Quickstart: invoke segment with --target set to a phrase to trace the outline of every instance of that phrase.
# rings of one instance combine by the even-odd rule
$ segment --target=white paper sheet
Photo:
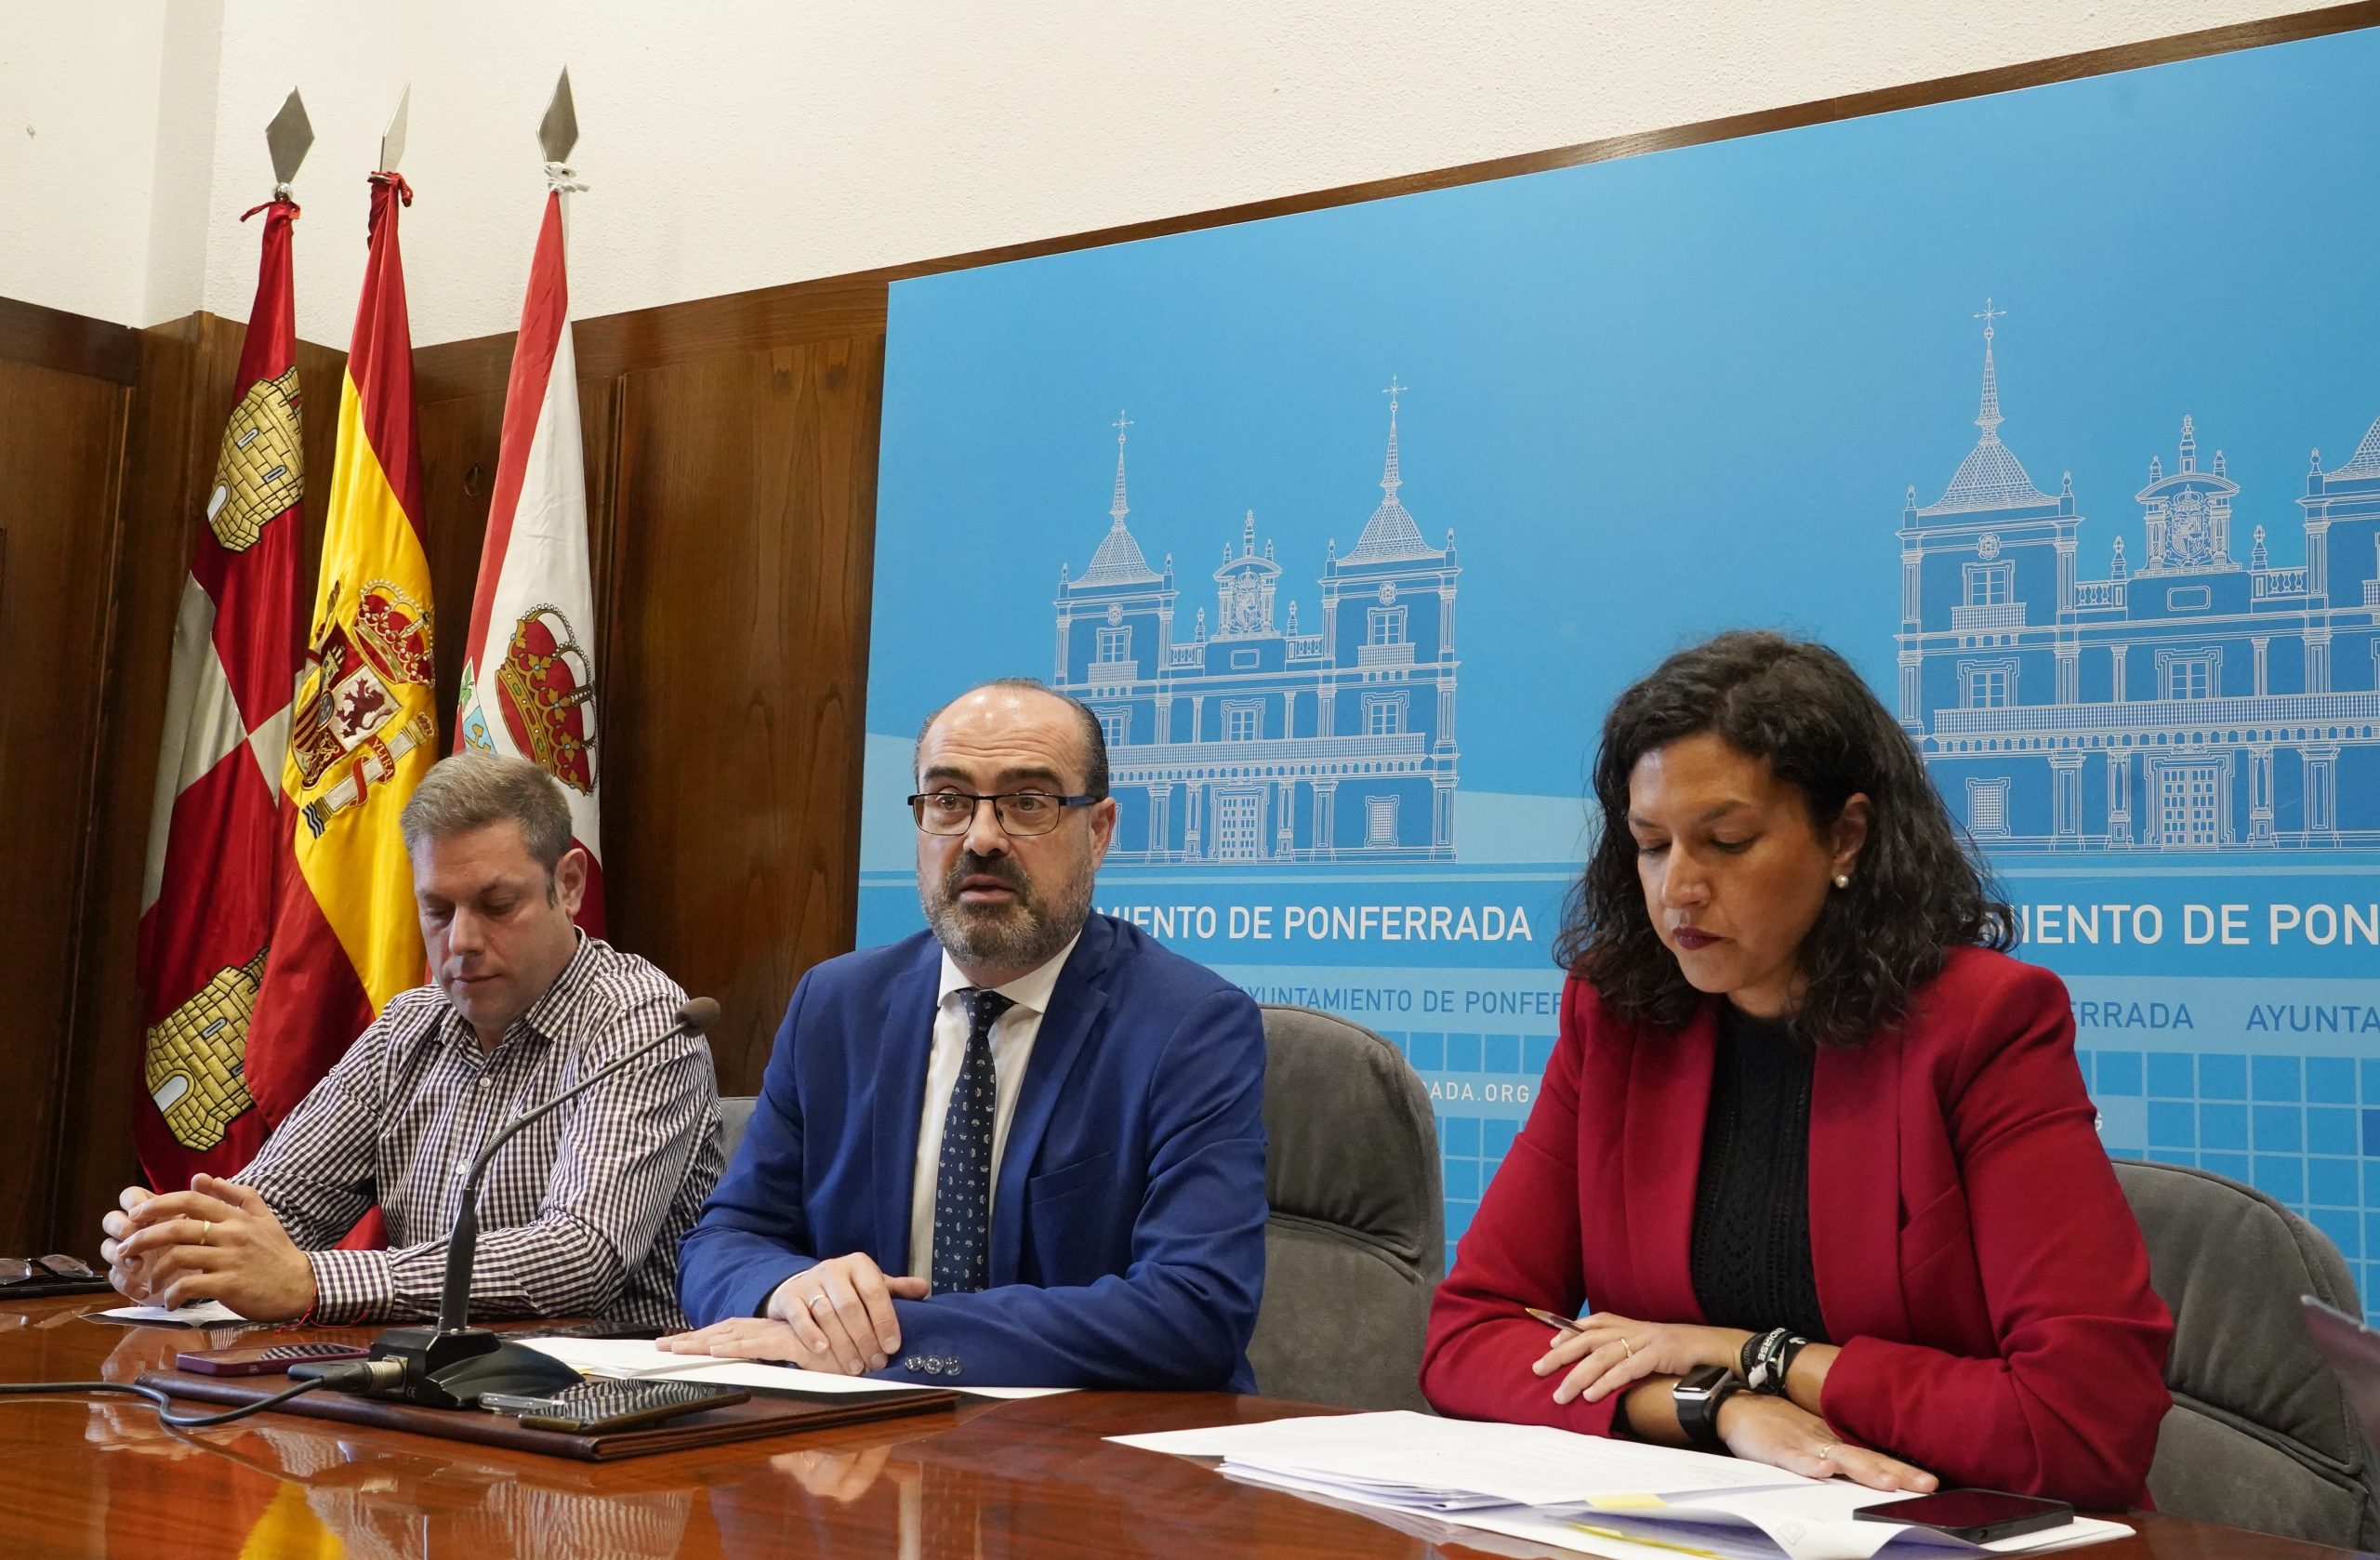
[[[129,1325],[199,1328],[245,1323],[246,1319],[221,1302],[210,1300],[191,1303],[178,1308],[153,1306],[126,1306],[86,1315]]]
[[[1815,1484],[1785,1470],[1683,1449],[1586,1436],[1549,1427],[1448,1420],[1410,1412],[1310,1417],[1209,1430],[1113,1437],[1122,1444],[1183,1455],[1221,1456],[1228,1468],[1290,1477],[1316,1487],[1368,1494],[1421,1510],[1496,1504],[1542,1505],[1614,1495],[1676,1495],[1690,1492]]]
[[[587,1374],[615,1378],[670,1378],[774,1390],[825,1394],[862,1395],[910,1391],[922,1384],[802,1370],[794,1367],[670,1352],[646,1341],[532,1336],[517,1340]],[[1056,1395],[1075,1389],[1049,1387],[972,1387],[957,1381],[942,1384],[970,1395],[987,1397],[1014,1398]]]
[[[1800,1521],[1768,1510],[1736,1514],[1747,1521],[1692,1522],[1686,1508],[1673,1508],[1667,1515],[1645,1511],[1568,1514],[1508,1507],[1495,1510],[1448,1513],[1441,1520],[1461,1526],[1609,1555],[1621,1546],[1639,1554],[1672,1554],[1683,1548],[1726,1560],[1952,1560],[1991,1553],[2043,1553],[2129,1536],[2132,1530],[2119,1523],[2080,1517],[2059,1527],[1977,1546],[1927,1529],[1849,1520]],[[1871,1499],[1894,1498],[1864,1490]],[[1766,1494],[1746,1500],[1766,1501]]]
[[[1474,1529],[1630,1560],[1692,1553],[1717,1560],[1873,1560],[1880,1555],[1922,1560],[2051,1551],[2122,1536],[2130,1529],[2092,1518],[1978,1547],[1926,1529],[1857,1520],[1856,1509],[1901,1497],[1839,1481],[1811,1480],[1764,1465],[1540,1427],[1477,1423],[1406,1412],[1312,1417],[1109,1438],[1143,1449],[1223,1459],[1222,1471],[1234,1478],[1383,1514],[1420,1515]],[[1624,1500],[1625,1505],[1597,1510],[1595,1497]]]

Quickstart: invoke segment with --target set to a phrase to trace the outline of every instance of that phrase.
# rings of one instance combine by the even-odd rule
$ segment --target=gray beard
[[[961,903],[945,883],[933,892],[921,886],[920,905],[937,940],[958,962],[981,968],[1032,970],[1052,958],[1081,932],[1091,909],[1092,880],[1088,873],[1063,903],[1046,906],[1036,890],[1021,887],[1017,902],[998,907],[972,908]]]

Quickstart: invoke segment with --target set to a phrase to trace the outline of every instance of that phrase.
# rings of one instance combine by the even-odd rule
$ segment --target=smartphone
[[[1862,1507],[1853,1514],[1856,1519],[1922,1526],[1973,1543],[1980,1543],[2062,1526],[2074,1519],[2073,1506],[2059,1501],[1983,1489],[1957,1488]]]
[[[368,1351],[364,1346],[324,1342],[187,1352],[177,1355],[177,1368],[192,1373],[220,1376],[245,1376],[284,1373],[295,1364],[366,1358]]]
[[[630,1379],[627,1380],[590,1380],[555,1395],[536,1397],[487,1393],[479,1398],[480,1406],[492,1411],[517,1415],[524,1427],[578,1434],[600,1434],[659,1423],[679,1416],[747,1401],[750,1395],[746,1389],[672,1380]]]

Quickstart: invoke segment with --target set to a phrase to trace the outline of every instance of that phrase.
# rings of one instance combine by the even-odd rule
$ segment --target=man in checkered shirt
[[[398,995],[235,1177],[198,1176],[187,1193],[128,1188],[104,1222],[112,1282],[129,1297],[174,1306],[212,1298],[252,1319],[413,1319],[436,1315],[450,1232],[471,1160],[501,1127],[669,1029],[685,994],[650,963],[581,933],[574,924],[588,873],[559,784],[529,761],[466,752],[433,766],[401,817],[434,984]],[[479,1194],[482,1224],[469,1297],[474,1316],[595,1315],[642,1328],[677,1325],[677,1252],[723,1166],[714,1071],[702,1040],[687,1036],[521,1131],[494,1158]],[[376,1202],[387,1218],[389,1249],[332,1249]]]

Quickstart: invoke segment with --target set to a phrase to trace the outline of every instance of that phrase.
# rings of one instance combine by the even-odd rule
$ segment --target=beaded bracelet
[[[1783,1328],[1776,1328],[1748,1340],[1739,1354],[1739,1370],[1750,1390],[1768,1395],[1784,1395],[1787,1379],[1792,1361],[1809,1342]]]

